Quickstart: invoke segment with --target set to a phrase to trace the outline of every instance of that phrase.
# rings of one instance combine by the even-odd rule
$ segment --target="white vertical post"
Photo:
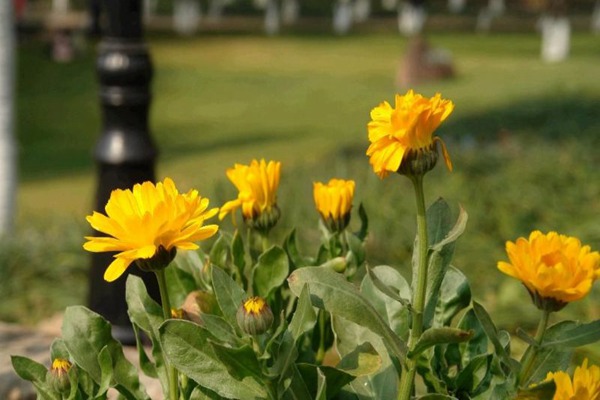
[[[16,151],[14,129],[14,108],[15,54],[14,14],[12,1],[0,1],[0,234],[8,233],[12,229],[14,221],[15,196],[16,190]]]

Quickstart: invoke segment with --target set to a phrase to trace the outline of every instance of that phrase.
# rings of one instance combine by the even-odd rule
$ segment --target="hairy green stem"
[[[166,320],[171,318],[171,309],[166,280],[165,269],[161,269],[156,271],[155,272],[158,283],[164,319]],[[169,400],[178,400],[178,370],[165,360],[169,382]]]
[[[416,281],[416,288],[413,281],[412,320],[412,326],[408,342],[409,353],[414,348],[420,338],[423,331],[423,313],[425,305],[427,282],[427,265],[428,243],[426,213],[422,175],[410,176],[414,188],[417,211],[418,258],[417,273],[412,276]],[[399,391],[399,400],[409,400],[412,394],[416,372],[416,360],[406,359],[406,370],[402,372]]]
[[[546,330],[548,324],[549,318],[551,311],[543,310],[542,315],[538,324],[536,334],[534,338],[536,344],[532,346],[530,351],[526,353],[521,361],[521,369],[518,380],[519,386],[523,385],[530,377],[531,371],[538,353],[539,346],[541,346],[543,341]]]

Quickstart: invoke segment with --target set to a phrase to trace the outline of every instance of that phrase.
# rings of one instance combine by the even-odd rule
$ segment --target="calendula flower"
[[[260,161],[254,160],[248,165],[236,164],[231,168],[226,171],[227,176],[231,182],[235,185],[239,192],[237,199],[229,201],[222,206],[218,217],[222,219],[229,213],[241,208],[244,220],[252,227],[261,230],[268,230],[273,227],[279,218],[280,213],[277,204],[277,191],[279,184],[281,163],[274,161],[266,162],[263,158]]]
[[[546,379],[554,381],[556,389],[553,400],[600,400],[600,368],[594,364],[588,368],[588,361],[586,358],[582,365],[576,368],[572,380],[568,374],[562,371],[553,373],[549,373]]]
[[[442,99],[439,93],[431,98],[426,98],[409,90],[404,96],[396,94],[394,109],[386,100],[370,112],[371,120],[368,124],[368,134],[370,145],[366,153],[369,157],[375,173],[381,178],[385,177],[391,172],[397,172],[407,175],[423,174],[433,168],[437,160],[437,153],[436,142],[441,143],[444,158],[448,169],[452,169],[451,161],[442,140],[433,134],[440,124],[450,115],[454,108],[454,104],[448,100]]]
[[[255,296],[248,299],[239,307],[236,315],[237,323],[244,332],[251,335],[258,335],[267,331],[273,323],[274,317],[270,307],[262,297]]]
[[[331,179],[326,185],[320,182],[313,183],[313,192],[316,209],[320,214],[323,220],[330,229],[335,232],[339,232],[346,228],[349,222],[355,187],[355,182],[351,180]]]
[[[47,374],[47,380],[57,392],[61,393],[65,393],[69,391],[70,387],[70,380],[68,375],[69,371],[72,367],[72,364],[68,360],[60,358],[54,359],[50,368]]]
[[[103,278],[110,282],[122,275],[132,262],[151,270],[165,268],[174,257],[177,249],[192,250],[199,248],[194,242],[204,240],[214,235],[218,229],[218,225],[204,225],[205,220],[217,214],[218,208],[208,210],[209,200],[200,196],[195,189],[181,195],[170,178],[166,178],[163,182],[156,183],[146,182],[134,185],[133,190],[113,190],[105,208],[106,215],[95,211],[87,220],[94,229],[111,237],[86,237],[85,249],[92,252],[116,251],[115,260],[108,266]]]
[[[563,307],[568,303],[582,298],[588,294],[594,281],[600,276],[600,255],[597,251],[592,252],[589,246],[583,246],[579,239],[552,232],[545,234],[539,231],[535,231],[530,234],[529,239],[520,237],[515,243],[508,241],[505,246],[510,262],[499,262],[498,267],[503,273],[518,279],[526,286],[538,308],[546,310],[555,311]]]

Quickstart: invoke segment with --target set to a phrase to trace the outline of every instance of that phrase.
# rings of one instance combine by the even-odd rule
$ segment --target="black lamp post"
[[[148,112],[151,99],[150,86],[152,75],[152,63],[147,49],[142,40],[142,23],[141,0],[103,0],[102,4],[108,23],[99,50],[96,66],[100,85],[100,100],[102,111],[102,131],[95,149],[98,175],[95,210],[103,212],[112,190],[130,188],[136,183],[155,179],[154,168],[157,151],[150,136],[148,125]],[[114,282],[108,283],[103,280],[104,271],[113,259],[112,253],[93,253],[89,279],[89,307],[112,323],[114,336],[124,344],[133,344],[135,341],[128,317],[125,299],[125,289],[126,273]],[[141,273],[151,296],[159,300],[158,285],[153,274]],[[138,269],[132,266],[127,273],[139,274]]]

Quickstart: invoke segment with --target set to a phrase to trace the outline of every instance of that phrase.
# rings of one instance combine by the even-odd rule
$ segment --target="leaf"
[[[368,217],[365,209],[362,202],[359,205],[358,214],[361,222],[361,226],[359,232],[356,233],[356,236],[362,241],[364,241],[368,233]]]
[[[459,215],[454,225],[450,230],[446,230],[446,226],[434,226],[433,228],[438,230],[433,232],[432,239],[430,239],[430,249],[433,251],[441,251],[443,247],[455,241],[464,233],[468,219],[468,215],[462,206],[459,205]],[[448,205],[440,207],[445,209],[440,213],[447,214],[449,211]],[[440,222],[445,223],[447,222],[445,216],[442,216]],[[428,214],[433,211],[430,207]],[[443,199],[437,200],[440,201],[445,203]],[[436,206],[437,203],[433,205]]]
[[[304,285],[308,284],[312,305],[343,317],[367,328],[382,337],[390,351],[400,360],[404,360],[406,353],[406,345],[389,327],[377,312],[352,284],[339,274],[327,268],[313,267],[306,267],[294,271],[288,279],[291,290],[298,297]]]
[[[343,387],[354,379],[353,376],[335,368],[326,366],[317,366],[312,364],[302,363],[297,364],[297,365],[305,383],[307,384],[309,391],[316,394],[311,397],[314,398],[333,398],[341,389]]]
[[[295,342],[304,334],[310,331],[314,326],[317,319],[317,315],[311,303],[308,288],[308,286],[304,286],[301,292],[294,312],[288,329]]]
[[[19,377],[32,383],[41,399],[48,400],[60,400],[61,398],[46,381],[46,376],[48,371],[45,366],[37,362],[26,357],[18,356],[11,356],[12,367]]]
[[[259,256],[257,264],[254,268],[254,283],[258,294],[264,298],[268,298],[272,291],[283,284],[289,273],[289,266],[287,254],[282,248],[276,246],[275,245]]]
[[[283,394],[283,399],[300,400],[308,399],[313,398],[305,382],[303,377],[295,364],[291,364],[291,370],[290,377],[286,379],[282,386],[286,388]]]
[[[245,252],[244,243],[240,234],[238,230],[236,230],[233,236],[231,246],[231,251],[233,260],[233,264],[236,266],[238,274],[242,277],[244,269],[246,265],[245,256]]]
[[[368,268],[369,272],[362,281],[360,292],[384,319],[389,327],[401,338],[407,338],[411,320],[409,310],[410,309],[396,299],[407,299],[411,297],[411,290],[409,285],[401,274],[393,268],[388,266],[378,266],[374,268]]]
[[[441,327],[439,328],[431,328],[423,332],[421,336],[413,349],[409,352],[408,357],[413,358],[421,353],[425,350],[437,344],[459,343],[468,341],[473,335],[475,331],[466,331],[449,327]]]
[[[119,392],[124,393],[136,399],[150,399],[140,385],[136,368],[125,358],[121,344],[112,338],[110,325],[104,318],[82,306],[71,306],[66,309],[62,327],[62,336],[70,355],[79,366],[89,373],[91,378],[99,385],[102,381],[102,368],[98,360],[99,354],[106,345],[112,360],[112,365],[114,372],[114,381]]]
[[[182,272],[185,277],[192,277],[195,283],[195,286],[193,290],[204,287],[204,282],[202,278],[202,271],[209,265],[201,259],[201,254],[197,251],[183,251],[178,253],[174,261],[174,267]],[[202,257],[206,257],[203,253]]]
[[[219,237],[213,244],[210,251],[209,256],[211,264],[215,265],[223,269],[229,269],[229,261],[231,256],[230,251],[230,238],[223,233],[225,232],[219,231]]]
[[[592,322],[584,324],[578,324],[574,327],[558,334],[551,339],[553,340],[545,340],[542,345],[542,347],[564,346],[573,348],[588,345],[600,340],[600,319]]]
[[[201,385],[224,397],[244,400],[259,397],[268,397],[263,384],[250,377],[239,380],[230,375],[227,368],[214,352],[211,342],[212,335],[201,327],[188,321],[178,320],[167,320],[160,328],[160,339],[168,361],[180,371]]]
[[[293,229],[284,241],[283,247],[287,254],[289,258],[290,263],[290,270],[292,270],[309,265],[310,260],[305,259],[300,253],[298,249],[296,235],[296,231],[297,230]]]
[[[54,360],[58,358],[68,360],[70,357],[66,346],[63,339],[59,338],[55,338],[51,344],[50,349],[50,360]]]
[[[493,346],[496,354],[499,358],[510,370],[512,374],[517,374],[520,365],[514,360],[512,360],[500,341],[497,329],[484,307],[475,301],[473,303],[473,310],[483,329]]]
[[[247,297],[244,291],[223,269],[213,266],[212,271],[212,282],[215,295],[220,308],[223,314],[224,319],[237,330],[238,328],[236,317],[237,311]]]
[[[253,349],[248,344],[235,348],[227,347],[211,341],[210,344],[212,345],[214,353],[227,369],[230,375],[237,380],[242,380],[247,377],[252,377],[258,381],[262,381],[261,365],[260,364]]]
[[[382,364],[382,360],[372,344],[368,342],[364,342],[356,347],[354,350],[344,356],[336,366],[336,368],[341,370],[353,376],[361,376],[373,374],[381,368]]]
[[[97,393],[102,394],[106,393],[110,387],[111,381],[113,377],[113,361],[109,350],[107,346],[105,346],[98,355],[98,363],[100,367],[101,371],[101,379],[99,383],[98,381],[99,387]]]
[[[165,273],[167,284],[167,288],[169,295],[172,308],[180,308],[184,302],[188,294],[198,288],[198,284],[195,277],[187,271],[181,268],[173,267],[171,268],[166,268]]]
[[[458,400],[456,397],[448,395],[441,394],[437,394],[433,393],[435,394],[428,394],[421,396],[416,397],[415,399],[420,400]]]
[[[449,266],[445,273],[441,286],[438,291],[438,295],[430,297],[432,300],[437,297],[437,302],[434,313],[432,326],[437,327],[447,326],[451,324],[452,319],[462,310],[470,305],[471,299],[471,291],[468,280],[462,272],[453,266]]]

